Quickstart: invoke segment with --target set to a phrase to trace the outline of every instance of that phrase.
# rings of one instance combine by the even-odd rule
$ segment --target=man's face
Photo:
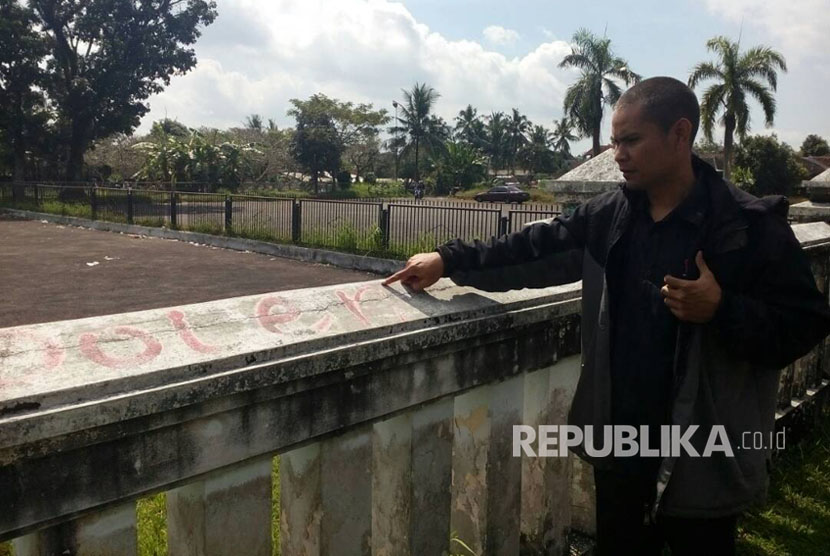
[[[621,105],[614,112],[612,118],[612,134],[611,141],[615,151],[615,160],[628,185],[634,189],[646,190],[664,183],[667,178],[674,174],[680,161],[677,148],[671,144],[670,135],[666,133],[655,123],[643,117],[640,105]]]

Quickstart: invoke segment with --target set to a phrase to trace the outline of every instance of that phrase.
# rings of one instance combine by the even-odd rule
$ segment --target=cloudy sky
[[[276,120],[281,127],[294,125],[286,113],[289,98],[305,98],[319,91],[345,101],[368,102],[392,110],[391,101],[403,98],[400,90],[424,81],[441,94],[435,110],[449,122],[469,102],[483,114],[517,107],[534,122],[548,126],[562,115],[562,98],[578,72],[556,67],[570,48],[568,41],[580,26],[611,37],[616,53],[626,59],[633,70],[645,76],[670,75],[685,81],[695,63],[713,58],[704,45],[707,39],[720,34],[740,40],[742,45],[766,44],[785,54],[790,72],[779,77],[778,112],[773,130],[765,129],[759,107],[753,110],[753,132],[775,133],[797,148],[807,133],[818,133],[830,139],[830,110],[827,99],[830,88],[830,13],[824,0],[634,0],[628,2],[535,0],[407,0],[218,0],[218,17],[195,44],[199,65],[185,76],[175,77],[166,91],[150,99],[151,112],[143,119],[139,132],[148,131],[151,121],[169,116],[188,126],[230,127],[240,125],[248,114],[257,113]],[[607,140],[609,123],[606,117],[602,137]]]

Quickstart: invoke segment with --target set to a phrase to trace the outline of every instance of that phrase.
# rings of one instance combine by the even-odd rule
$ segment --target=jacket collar
[[[702,216],[704,252],[710,251],[716,253],[746,246],[747,238],[745,231],[749,226],[745,211],[763,211],[774,210],[782,214],[781,204],[785,205],[782,213],[786,216],[786,199],[780,196],[770,198],[758,199],[751,195],[738,189],[721,178],[712,166],[693,154],[692,159],[693,170],[696,177],[696,187],[701,186],[695,194],[705,194],[708,199],[707,211]],[[645,192],[629,189],[623,181],[619,185],[627,201],[625,214],[626,218],[633,207],[645,197]]]

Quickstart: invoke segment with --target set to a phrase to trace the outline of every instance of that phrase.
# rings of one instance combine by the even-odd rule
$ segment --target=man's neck
[[[680,204],[687,195],[692,191],[696,180],[692,167],[691,163],[676,174],[658,186],[650,188],[646,191],[652,218],[655,222],[661,220]]]

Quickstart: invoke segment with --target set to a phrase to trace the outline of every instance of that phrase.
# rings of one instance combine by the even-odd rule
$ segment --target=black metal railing
[[[519,208],[509,205],[489,205],[485,208],[466,201],[441,200],[392,202],[388,199],[371,201],[273,198],[262,196],[86,186],[66,186],[47,184],[0,184],[0,206],[106,221],[174,229],[331,249],[368,255],[405,258],[417,252],[430,251],[440,244],[455,238],[471,241],[477,239],[485,240],[520,229],[529,222],[553,217],[559,214],[558,205],[525,205]]]

